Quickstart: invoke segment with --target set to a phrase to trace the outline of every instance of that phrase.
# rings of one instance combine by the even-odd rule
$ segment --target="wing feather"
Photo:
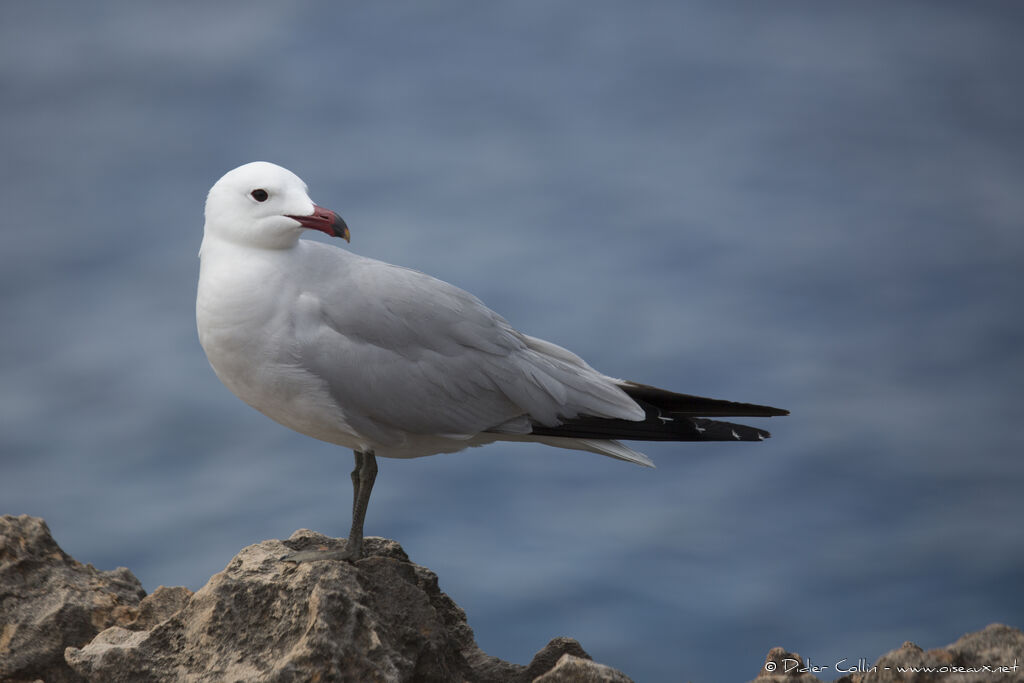
[[[351,425],[394,440],[397,434],[475,434],[511,423],[524,416],[539,424],[555,425],[581,414],[624,419],[643,419],[644,412],[613,380],[597,372],[563,348],[516,332],[508,322],[467,292],[420,272],[348,254],[343,277],[336,272],[324,280],[335,284],[327,294],[318,286],[319,300],[296,325],[300,327],[295,362],[321,379]]]

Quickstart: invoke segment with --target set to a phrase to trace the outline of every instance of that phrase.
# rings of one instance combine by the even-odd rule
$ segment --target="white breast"
[[[304,323],[303,317],[313,316],[318,305],[311,295],[303,291],[289,274],[295,272],[288,265],[293,250],[250,249],[236,245],[206,241],[202,252],[196,312],[200,342],[218,378],[238,397],[267,416],[290,428],[315,438],[352,448],[366,446],[345,421],[343,412],[332,399],[323,381],[310,373],[298,363],[296,333]]]

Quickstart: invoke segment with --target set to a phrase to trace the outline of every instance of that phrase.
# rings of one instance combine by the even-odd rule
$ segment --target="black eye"
[[[263,202],[267,200],[269,196],[267,192],[263,189],[255,189],[249,194],[258,202]]]

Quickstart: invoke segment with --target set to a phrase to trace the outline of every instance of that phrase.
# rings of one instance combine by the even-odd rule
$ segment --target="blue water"
[[[790,408],[765,444],[650,445],[654,471],[586,454],[510,444],[416,461],[382,461],[366,532],[399,539],[414,560],[439,572],[442,587],[465,609],[483,649],[523,664],[554,635],[573,635],[596,658],[642,681],[733,681],[754,678],[769,647],[782,644],[821,665],[876,657],[907,639],[934,648],[996,620],[1024,627],[1024,481],[1022,276],[1024,264],[1024,142],[1020,77],[1024,9],[1019,3],[567,2],[503,3],[4,3],[0,10],[0,230],[0,420],[0,512],[43,515],[66,551],[103,569],[128,565],[150,591],[162,584],[198,588],[243,546],[305,527],[344,536],[349,524],[351,454],[284,430],[235,399],[211,372],[196,339],[193,308],[205,191],[224,171],[257,158],[284,164],[306,179],[315,200],[346,217],[357,252],[421,269],[472,291],[526,332],[564,344],[609,374],[694,393]]]

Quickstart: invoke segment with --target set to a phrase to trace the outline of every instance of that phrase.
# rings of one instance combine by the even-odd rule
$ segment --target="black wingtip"
[[[532,433],[536,435],[575,438],[645,441],[676,441],[681,442],[714,441],[724,442],[733,441],[755,442],[764,441],[772,435],[765,430],[737,423],[673,414],[666,414],[648,404],[643,406],[648,416],[642,421],[600,418],[587,416],[571,419],[556,426],[533,425]]]
[[[740,441],[755,442],[764,441],[772,436],[768,431],[750,426],[701,418],[690,418],[700,432],[702,441]]]
[[[741,403],[677,393],[634,382],[621,382],[620,387],[644,409],[646,416],[642,421],[602,418],[586,415],[567,420],[556,426],[534,424],[532,433],[536,435],[575,438],[648,441],[734,441],[757,442],[770,438],[771,434],[764,429],[708,418],[731,417],[768,417],[789,415],[788,410],[754,404]]]
[[[729,401],[673,392],[637,382],[625,381],[619,386],[632,398],[642,404],[646,403],[655,406],[665,412],[704,417],[769,417],[790,415],[788,410],[762,405]]]

